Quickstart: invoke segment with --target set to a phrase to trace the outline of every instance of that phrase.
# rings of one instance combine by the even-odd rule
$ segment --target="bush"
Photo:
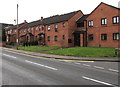
[[[5,44],[14,46],[15,44],[15,42],[8,42]]]
[[[25,42],[24,41],[23,46],[31,46],[38,45],[38,41],[33,41],[31,42]]]

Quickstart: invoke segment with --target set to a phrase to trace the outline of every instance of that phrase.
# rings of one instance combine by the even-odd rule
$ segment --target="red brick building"
[[[87,21],[87,37],[88,35],[87,46],[90,47],[118,47],[119,43],[119,25],[120,27],[119,22],[119,15],[120,9],[117,8],[106,4],[104,3],[100,3],[90,14],[86,19]]]
[[[55,46],[66,47],[73,47],[77,46],[82,47],[118,47],[119,43],[119,14],[118,16],[120,9],[104,3],[102,1],[90,14],[84,15],[81,10],[61,15],[57,15],[46,18],[41,17],[41,19],[36,21],[31,22],[29,23],[25,22],[24,25],[19,26],[19,44],[22,45],[27,42],[32,42],[37,41],[38,43],[38,45]],[[16,42],[16,36],[15,30],[16,32],[16,26],[13,26],[13,28],[11,27],[6,31],[7,37],[7,42],[13,41],[11,42]],[[10,33],[11,32],[13,33]]]

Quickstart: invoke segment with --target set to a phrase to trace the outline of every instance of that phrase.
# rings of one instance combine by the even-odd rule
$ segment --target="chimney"
[[[25,21],[24,19],[24,23],[27,23],[26,19]]]
[[[40,20],[43,21],[44,18],[42,16]]]

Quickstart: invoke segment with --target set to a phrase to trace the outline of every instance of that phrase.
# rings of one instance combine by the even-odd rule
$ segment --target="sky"
[[[106,3],[113,6],[118,7],[118,3],[120,0],[0,0],[0,23],[2,23],[15,24],[14,20],[17,19],[17,3],[19,6],[18,23],[20,23],[24,22],[25,19],[28,22],[30,22],[38,20],[42,17],[44,18],[48,17],[59,14],[58,15],[67,13],[75,11],[80,10],[85,14],[89,14],[91,12],[102,2]]]

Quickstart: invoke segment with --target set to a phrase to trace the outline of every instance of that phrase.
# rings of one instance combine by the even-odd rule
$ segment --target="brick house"
[[[90,14],[86,19],[87,21],[87,46],[90,47],[118,47],[120,41],[119,40],[119,33],[120,35],[119,28],[119,15],[120,9],[110,5],[106,4],[102,2],[102,3],[99,4]]]
[[[54,46],[65,47],[76,47],[74,46],[83,47],[118,47],[119,43],[119,15],[120,9],[102,2],[89,14],[83,14],[82,11],[76,11],[69,13],[61,15],[57,15],[46,18],[41,17],[41,19],[36,21],[30,22],[31,23],[24,22],[21,26],[20,25],[18,30],[19,30],[18,34],[19,38],[19,42],[22,46],[24,44],[22,43],[36,41],[38,42],[38,45]],[[13,26],[6,30],[7,40],[7,42],[14,41],[12,42],[16,42],[16,26]]]
[[[2,33],[3,34],[2,32],[4,31],[5,27],[14,26],[12,24],[0,23],[0,46],[5,46],[6,44],[6,42],[4,41],[2,37],[3,37]]]
[[[52,46],[69,47],[74,46],[74,38],[72,32],[77,29],[76,25],[76,21],[79,17],[83,15],[84,14],[80,11],[77,11],[73,12],[61,15],[56,15],[51,17],[45,18],[41,17],[41,19],[27,24],[23,26],[19,29],[19,38],[20,43],[27,42],[31,42],[37,40],[40,46],[41,45]]]
[[[39,45],[44,45],[45,43],[45,34],[44,30],[45,32],[44,26],[42,20],[44,19],[40,18],[42,19],[32,22],[31,22],[21,27],[19,33],[19,40],[20,38],[19,42],[22,44],[25,42],[29,42],[38,41]]]
[[[13,26],[5,27],[6,33],[6,42],[12,42],[16,43],[16,38],[17,40],[16,36],[17,38],[17,25],[15,25]],[[18,29],[23,26],[23,25],[27,24],[26,20],[25,19],[24,23],[22,23],[18,25]],[[20,30],[18,30],[18,31],[19,31]]]
[[[45,34],[46,38],[45,41],[47,46],[53,46],[68,47],[73,47],[74,45],[74,38],[72,32],[76,30],[77,29],[76,24],[76,20],[84,14],[80,11],[74,11],[76,12],[67,13],[69,14],[58,15],[51,17],[47,19],[43,20],[44,21],[46,26],[45,27],[46,29]]]

